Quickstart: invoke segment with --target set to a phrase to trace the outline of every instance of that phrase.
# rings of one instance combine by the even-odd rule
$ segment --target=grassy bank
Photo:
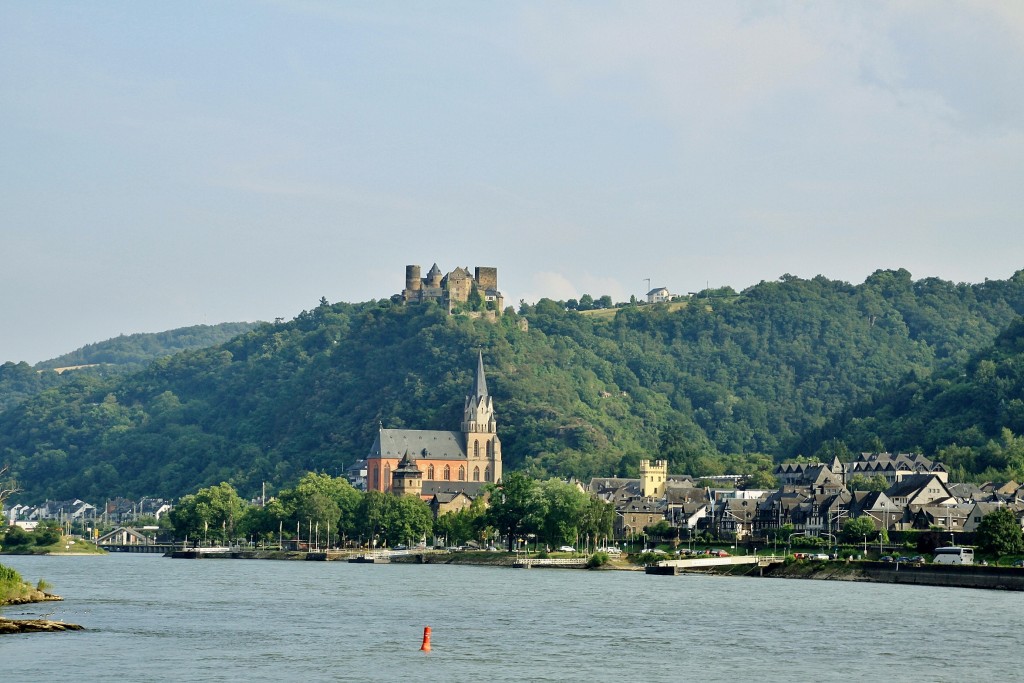
[[[60,539],[50,544],[41,545],[32,543],[0,547],[0,555],[100,555],[108,553],[88,540],[63,535]]]

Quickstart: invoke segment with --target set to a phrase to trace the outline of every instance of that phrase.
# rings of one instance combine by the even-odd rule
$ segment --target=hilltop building
[[[493,398],[488,391],[481,352],[474,382],[466,401],[460,431],[389,429],[381,427],[367,457],[367,490],[390,491],[402,495],[416,495],[429,500],[440,493],[443,499],[461,491],[472,498],[479,494],[487,482],[500,482],[502,475],[501,443],[497,435]]]
[[[416,303],[428,301],[435,301],[446,307],[450,313],[458,304],[467,304],[475,291],[479,294],[487,309],[500,314],[504,306],[504,297],[498,289],[497,278],[497,267],[476,267],[472,276],[467,268],[459,267],[444,275],[435,262],[425,277],[421,277],[420,265],[406,265],[406,285],[400,296],[407,303]]]
[[[673,296],[666,287],[658,287],[649,291],[646,296],[648,303],[660,303],[670,301]]]

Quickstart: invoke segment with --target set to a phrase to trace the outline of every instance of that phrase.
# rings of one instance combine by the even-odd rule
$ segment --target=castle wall
[[[475,279],[480,289],[484,290],[488,289],[497,290],[497,267],[475,267]]]

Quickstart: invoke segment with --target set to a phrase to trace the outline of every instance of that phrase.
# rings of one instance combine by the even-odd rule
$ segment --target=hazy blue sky
[[[875,269],[905,267],[915,276],[974,282],[1006,278],[1024,265],[1024,2],[1001,2],[504,2],[49,2],[0,2],[0,360],[38,361],[111,336],[197,324],[292,317],[324,297],[333,302],[385,298],[403,288],[405,265],[496,266],[508,301],[609,294],[618,301],[646,291],[646,278],[677,293],[728,284],[738,289],[788,273],[860,282]]]

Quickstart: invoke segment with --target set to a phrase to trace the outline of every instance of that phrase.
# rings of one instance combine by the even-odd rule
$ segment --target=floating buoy
[[[422,644],[420,650],[426,652],[431,651],[431,628],[427,625],[424,629]]]

